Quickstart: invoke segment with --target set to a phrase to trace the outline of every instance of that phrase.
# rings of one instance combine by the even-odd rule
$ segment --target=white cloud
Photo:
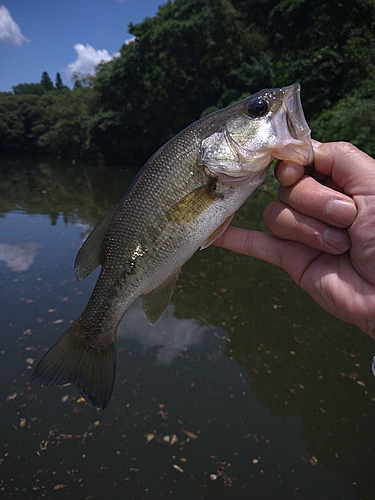
[[[76,73],[84,75],[90,74],[94,74],[96,66],[101,62],[107,62],[120,55],[119,51],[111,55],[110,55],[106,49],[100,50],[95,50],[91,45],[76,44],[74,48],[77,54],[77,59],[67,67],[64,71],[66,75],[70,78]]]
[[[28,270],[33,263],[35,259],[37,251],[38,245],[33,242],[25,242],[17,244],[12,244],[0,243],[0,261],[4,261],[11,270],[16,271],[24,271]]]
[[[180,352],[184,352],[188,347],[200,343],[207,328],[200,326],[192,319],[178,319],[174,314],[174,305],[170,303],[161,321],[154,326],[148,324],[143,311],[142,299],[137,299],[125,316],[119,326],[117,335],[118,339],[125,337],[133,339],[141,342],[146,350],[157,348],[157,352],[156,357],[158,364],[167,365],[171,364]]]
[[[21,32],[19,25],[13,20],[11,15],[9,11],[5,6],[1,5],[0,8],[0,43],[9,44],[15,46],[20,46],[24,42],[29,41]]]

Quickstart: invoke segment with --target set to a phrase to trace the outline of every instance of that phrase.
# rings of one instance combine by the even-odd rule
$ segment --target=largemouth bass
[[[33,379],[45,387],[73,383],[84,398],[96,407],[105,408],[111,398],[115,377],[116,352],[115,345],[117,328],[126,311],[138,297],[142,296],[145,314],[150,324],[155,324],[161,318],[169,303],[181,268],[197,250],[209,246],[227,227],[238,209],[255,189],[263,182],[273,158],[290,160],[306,166],[313,161],[310,131],[302,111],[299,83],[282,88],[263,90],[237,103],[204,117],[190,125],[159,149],[146,163],[114,210],[99,223],[83,244],[76,257],[75,271],[78,282],[83,280],[101,264],[101,271],[90,299],[83,313],[65,332],[55,345],[48,351],[35,368]]]

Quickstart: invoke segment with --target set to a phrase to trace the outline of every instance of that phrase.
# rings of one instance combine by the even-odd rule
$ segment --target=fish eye
[[[249,102],[248,105],[248,112],[250,117],[253,118],[259,118],[264,116],[268,111],[268,105],[266,101],[262,98],[255,98]]]

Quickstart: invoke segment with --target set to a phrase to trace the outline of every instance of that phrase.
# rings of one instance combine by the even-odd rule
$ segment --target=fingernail
[[[353,223],[355,219],[357,214],[357,210],[354,202],[349,202],[341,200],[334,199],[329,201],[326,205],[325,210],[325,214],[331,221],[345,226]]]
[[[345,230],[338,229],[329,227],[324,230],[322,237],[323,242],[341,253],[343,253],[349,249],[351,245],[350,237]]]

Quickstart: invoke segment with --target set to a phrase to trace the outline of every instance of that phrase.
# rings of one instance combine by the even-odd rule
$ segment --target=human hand
[[[279,188],[279,201],[268,204],[263,214],[264,220],[272,235],[231,226],[215,241],[215,245],[264,260],[282,268],[328,312],[341,319],[356,325],[375,339],[375,160],[349,143],[340,142],[323,144],[313,141],[315,158],[313,169],[306,176],[304,167],[292,163],[280,162],[275,169],[276,176],[281,184]]]

